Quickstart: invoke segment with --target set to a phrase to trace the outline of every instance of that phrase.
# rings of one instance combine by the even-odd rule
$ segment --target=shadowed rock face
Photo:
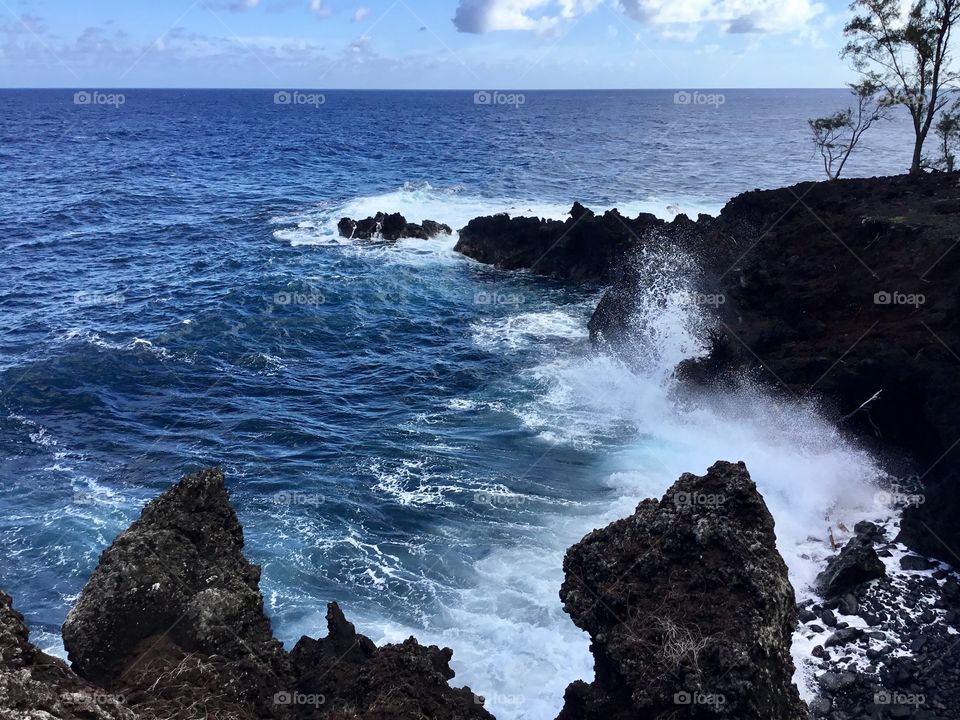
[[[64,720],[136,720],[136,715],[121,704],[117,698],[81,680],[61,660],[45,655],[28,641],[28,631],[22,615],[15,610],[9,596],[0,591],[0,717],[4,720],[49,720],[53,718]]]
[[[459,240],[454,250],[483,263],[491,264],[501,269],[527,269],[537,274],[583,282],[609,282],[616,278],[618,270],[628,250],[636,245],[647,230],[665,223],[651,214],[642,214],[633,219],[624,217],[615,209],[598,216],[577,202],[570,211],[570,218],[565,221],[550,220],[528,217],[511,217],[505,214],[475,218],[459,231]]]
[[[794,596],[783,560],[776,550],[773,520],[744,465],[718,461],[703,478],[686,473],[658,500],[644,500],[633,515],[592,533],[568,550],[564,563],[565,580],[559,595],[576,625],[591,634],[596,676],[594,683],[576,682],[568,687],[559,720],[641,720],[659,718],[728,718],[739,720],[800,720],[809,716],[792,681],[791,636],[796,623]]]
[[[926,502],[905,510],[900,540],[923,553],[956,565],[960,549],[960,405],[954,400],[960,393],[960,246],[956,245],[960,214],[958,175],[934,174],[916,178],[907,176],[800,184],[790,188],[745,193],[728,202],[719,217],[659,228],[660,243],[688,252],[699,268],[698,291],[724,297],[723,305],[703,308],[716,319],[713,336],[703,342],[713,350],[705,359],[685,362],[677,369],[680,378],[706,384],[745,375],[761,380],[788,397],[821,396],[826,412],[846,428],[878,447],[911,456],[917,469],[904,474],[923,478],[925,488],[902,487],[903,494],[922,493]],[[634,303],[649,281],[642,273],[627,271],[601,301],[589,325],[595,343],[630,354]]]

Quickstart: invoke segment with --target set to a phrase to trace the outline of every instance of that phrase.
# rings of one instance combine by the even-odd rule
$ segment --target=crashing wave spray
[[[679,361],[702,352],[700,340],[709,326],[707,307],[724,302],[722,297],[697,293],[698,278],[694,264],[675,249],[652,251],[638,257],[634,269],[642,289],[638,296],[617,298],[616,311],[630,313],[617,344],[617,355],[602,353],[553,365],[545,375],[554,379],[546,399],[562,397],[568,405],[562,408],[553,403],[554,412],[533,411],[539,429],[553,437],[566,431],[567,442],[592,444],[626,423],[632,427],[636,438],[610,456],[606,484],[619,496],[607,518],[630,513],[640,498],[657,497],[683,472],[703,473],[717,459],[745,461],[776,521],[777,545],[789,568],[791,580],[799,596],[808,592],[830,551],[828,528],[842,523],[851,528],[860,519],[878,520],[890,516],[890,509],[875,487],[883,472],[874,458],[845,440],[819,413],[814,402],[793,402],[777,398],[760,387],[744,382],[741,388],[698,392],[679,386],[673,371]],[[569,416],[594,419],[594,426],[568,420]]]

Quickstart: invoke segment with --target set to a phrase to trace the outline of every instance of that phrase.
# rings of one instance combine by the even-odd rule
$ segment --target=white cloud
[[[334,11],[327,5],[324,0],[310,0],[309,8],[311,13],[320,17],[329,17]]]
[[[816,17],[824,12],[824,6],[814,0],[611,0],[611,4],[636,21],[665,28],[668,35],[686,37],[697,34],[694,29],[707,24],[719,25],[729,33],[772,33],[801,31]],[[459,31],[470,33],[483,33],[507,30],[518,30],[542,32],[554,29],[564,22],[593,11],[602,4],[602,0],[460,0],[453,21]]]
[[[562,22],[574,19],[593,10],[602,4],[603,0],[460,0],[453,21],[459,31],[470,33],[483,33],[508,30],[520,30],[542,32],[550,31],[558,27]]]
[[[353,22],[357,23],[361,22],[368,17],[371,13],[370,8],[366,7],[359,7],[354,13],[352,17]]]
[[[213,7],[225,9],[232,12],[241,12],[257,8],[260,4],[260,0],[234,0],[225,4],[218,4]]]
[[[785,32],[801,30],[818,15],[824,12],[824,5],[812,0],[620,0],[621,6],[626,14],[638,20],[655,24],[687,24],[691,25],[714,24],[721,25],[730,33],[758,32]]]
[[[678,23],[676,24],[664,25],[658,28],[660,36],[666,39],[687,42],[692,42],[696,40],[700,34],[701,26],[696,24],[686,24]]]

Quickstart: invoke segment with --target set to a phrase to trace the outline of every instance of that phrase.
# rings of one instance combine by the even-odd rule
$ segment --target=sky
[[[175,87],[306,89],[360,88],[379,89],[458,89],[840,87],[854,75],[838,56],[849,0],[444,0],[0,0],[0,87],[132,88]]]

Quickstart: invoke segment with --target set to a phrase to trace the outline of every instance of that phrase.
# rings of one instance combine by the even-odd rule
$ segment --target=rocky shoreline
[[[898,530],[896,520],[881,527],[867,521],[856,526],[849,541],[824,573],[839,581],[821,597],[804,599],[799,606],[799,623],[794,640],[811,660],[818,696],[811,705],[814,717],[837,718],[915,718],[919,720],[948,719],[960,704],[960,637],[958,630],[960,587],[957,573],[946,565],[911,553],[903,544],[892,541]]]
[[[355,629],[335,602],[328,606],[325,638],[302,637],[290,653],[274,638],[259,589],[260,570],[243,557],[243,530],[230,503],[223,473],[209,470],[186,477],[146,506],[139,518],[108,547],[64,624],[63,635],[71,665],[45,655],[29,643],[26,625],[7,594],[0,595],[0,718],[86,720],[313,719],[326,718],[480,720],[491,718],[481,698],[466,688],[450,687],[452,650],[408,641],[378,647]],[[590,534],[567,552],[561,599],[575,623],[590,634],[597,668],[594,682],[576,681],[568,687],[560,719],[660,717],[800,720],[809,716],[792,681],[791,636],[797,622],[797,611],[785,564],[776,549],[773,520],[743,463],[719,462],[702,477],[686,474],[659,500],[643,500],[634,515]]]
[[[816,398],[839,429],[887,457],[896,474],[886,491],[905,510],[901,521],[836,530],[841,549],[823,572],[818,596],[796,600],[776,545],[773,520],[743,463],[716,463],[705,476],[683,475],[660,500],[643,500],[634,514],[588,535],[567,551],[560,597],[573,622],[590,635],[596,676],[570,684],[558,720],[708,718],[793,720],[813,716],[842,720],[907,717],[947,720],[960,704],[960,585],[953,568],[960,564],[960,489],[956,483],[960,417],[955,401],[960,345],[958,322],[960,191],[956,174],[838,181],[746,193],[730,201],[718,217],[627,218],[614,209],[599,215],[576,203],[566,221],[495,216],[473,219],[460,233],[457,251],[497,267],[608,287],[588,327],[595,347],[634,362],[642,334],[636,302],[667,261],[686,258],[689,301],[701,304],[709,321],[703,334],[705,354],[680,364],[676,377],[692,387],[759,383],[788,399]],[[140,518],[107,549],[63,626],[70,666],[30,645],[26,625],[7,594],[0,595],[0,719],[145,720],[332,718],[490,718],[482,699],[466,688],[452,688],[451,650],[408,641],[378,647],[353,626],[334,602],[328,608],[326,637],[301,639],[289,653],[273,635],[259,588],[260,570],[243,557],[243,530],[232,507],[222,472],[211,469],[185,478],[145,507]],[[397,214],[340,223],[342,236],[357,239],[429,238],[450,228],[428,220],[417,226]],[[818,690],[808,709],[793,682],[792,644],[808,648]]]
[[[452,650],[419,644],[415,639],[380,647],[356,631],[334,602],[327,608],[328,636],[319,640],[303,637],[289,654],[273,635],[259,588],[260,570],[243,557],[243,530],[230,503],[223,473],[216,469],[188,476],[146,506],[138,520],[108,547],[64,624],[63,636],[72,666],[38,652],[27,640],[27,628],[6,594],[0,603],[0,718],[87,720],[235,720],[313,718],[438,718],[442,720],[480,720],[492,718],[471,690],[450,688]]]
[[[711,321],[702,339],[706,354],[680,364],[676,376],[690,384],[758,382],[791,400],[815,399],[843,431],[897,462],[898,478],[892,494],[906,510],[900,537],[911,548],[949,563],[960,563],[960,482],[960,410],[952,399],[960,395],[960,294],[960,251],[956,229],[960,224],[960,175],[939,173],[798,184],[790,188],[746,192],[731,200],[716,218],[702,214],[695,221],[680,213],[669,223],[648,215],[627,219],[614,209],[598,215],[576,203],[566,222],[501,215],[473,219],[462,231],[456,249],[481,262],[577,282],[610,283],[588,325],[593,344],[632,363],[643,328],[638,326],[638,303],[668,259],[688,258],[689,302],[700,304]]]
[[[894,717],[947,718],[960,704],[957,583],[960,560],[960,484],[960,412],[956,404],[960,342],[958,314],[960,267],[956,229],[960,224],[960,175],[930,174],[800,184],[789,188],[744,193],[729,202],[718,217],[678,215],[669,223],[642,215],[633,221],[612,210],[598,216],[576,204],[565,222],[499,216],[475,219],[463,230],[457,249],[479,261],[573,281],[610,284],[588,324],[595,348],[618,355],[628,365],[655,349],[645,345],[641,301],[663,271],[686,273],[685,301],[699,305],[707,321],[702,339],[705,353],[676,367],[676,378],[693,388],[758,384],[789,401],[815,400],[841,432],[871,449],[886,462],[891,474],[881,493],[902,510],[902,519],[867,540],[849,539],[865,556],[879,547],[872,575],[859,557],[839,588],[823,587],[825,598],[803,599],[797,641],[809,643],[819,695],[810,703],[816,716],[845,720]],[[530,246],[536,237],[535,251],[515,255],[510,248]],[[890,567],[889,557],[905,558],[906,567]],[[559,254],[555,263],[536,253]],[[602,270],[582,271],[609,262]],[[849,560],[853,548],[838,556]]]

